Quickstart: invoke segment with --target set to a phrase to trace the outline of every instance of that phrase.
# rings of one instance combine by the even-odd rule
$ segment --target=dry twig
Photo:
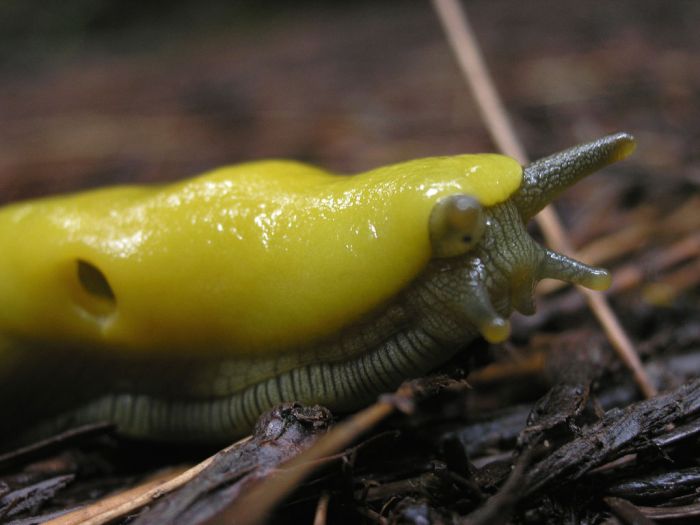
[[[105,498],[85,508],[70,513],[48,522],[47,525],[100,525],[126,515],[181,487],[193,479],[207,467],[213,460],[215,456],[211,456],[200,463],[182,473],[169,477],[168,481],[156,480],[155,485],[153,480],[119,494]],[[229,450],[239,446],[251,438],[248,437],[224,449]]]
[[[271,509],[298,486],[301,481],[322,464],[321,459],[334,454],[343,449],[360,435],[390,415],[394,410],[395,404],[389,401],[380,401],[346,419],[320,438],[314,445],[283,465],[275,476],[271,476],[259,482],[239,498],[228,508],[207,523],[207,525],[223,525],[233,523],[240,525],[250,525],[262,522]]]

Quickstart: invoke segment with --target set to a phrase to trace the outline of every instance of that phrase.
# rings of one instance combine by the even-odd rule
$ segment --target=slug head
[[[569,149],[535,162],[524,168],[523,184],[509,201],[483,208],[475,198],[464,195],[452,195],[439,200],[432,210],[429,226],[435,271],[432,278],[449,282],[433,283],[435,290],[450,290],[444,304],[449,304],[459,317],[474,327],[488,342],[501,342],[509,336],[510,328],[506,318],[513,309],[525,314],[534,313],[533,292],[537,282],[545,278],[557,279],[597,290],[607,290],[612,280],[607,270],[590,266],[547,249],[536,243],[526,231],[526,222],[563,190],[585,176],[604,166],[629,155],[634,150],[634,139],[628,134],[620,133]]]

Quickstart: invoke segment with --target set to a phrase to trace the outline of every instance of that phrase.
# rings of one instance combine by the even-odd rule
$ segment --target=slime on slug
[[[340,411],[355,409],[406,380],[441,365],[479,335],[494,343],[508,338],[510,311],[534,312],[532,292],[539,279],[555,278],[600,290],[610,285],[610,274],[541,247],[526,233],[526,222],[575,181],[632,153],[633,137],[620,132],[561,152],[522,167],[506,156],[489,154],[426,158],[383,167],[350,177],[338,177],[318,168],[291,161],[262,161],[221,168],[189,180],[158,187],[124,186],[19,203],[0,208],[0,410],[13,427],[33,437],[91,421],[113,421],[124,435],[165,440],[226,442],[248,432],[259,414],[283,400],[322,405]]]

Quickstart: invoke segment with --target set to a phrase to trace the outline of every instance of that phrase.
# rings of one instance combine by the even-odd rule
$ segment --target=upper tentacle
[[[589,143],[576,146],[534,162],[524,168],[522,185],[514,197],[514,201],[524,220],[527,221],[548,204],[561,192],[582,178],[596,171],[609,164],[625,158],[633,152],[635,147],[635,139],[628,133],[615,133],[601,138]]]

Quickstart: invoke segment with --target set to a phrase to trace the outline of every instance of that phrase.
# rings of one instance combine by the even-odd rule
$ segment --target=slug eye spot
[[[96,266],[91,263],[81,259],[77,259],[75,267],[75,274],[79,290],[76,299],[82,308],[89,313],[98,316],[105,316],[113,312],[116,307],[116,297],[110,284],[104,273]]]
[[[433,253],[437,257],[451,257],[461,255],[471,250],[477,245],[483,234],[485,226],[485,219],[482,206],[475,198],[467,195],[454,195],[443,198],[436,203],[431,213],[429,227]]]

